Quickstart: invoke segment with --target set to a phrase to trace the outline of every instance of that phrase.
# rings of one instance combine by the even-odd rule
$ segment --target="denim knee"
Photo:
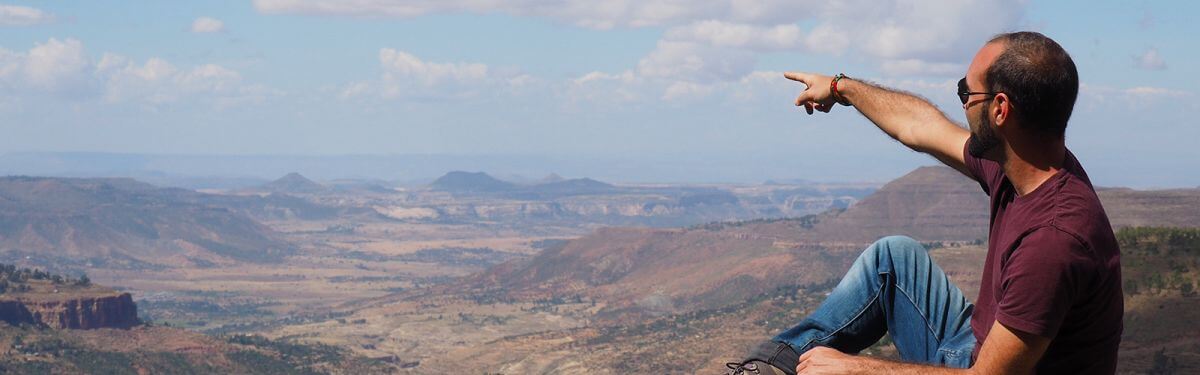
[[[860,261],[869,261],[876,264],[884,262],[890,263],[903,262],[926,255],[927,253],[924,247],[920,243],[908,236],[896,235],[880,238],[865,250],[860,257]]]

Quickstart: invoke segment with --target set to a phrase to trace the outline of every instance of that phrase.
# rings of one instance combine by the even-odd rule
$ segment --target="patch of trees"
[[[227,355],[230,360],[241,367],[246,367],[250,373],[320,374],[330,372],[325,368],[332,367],[348,373],[391,373],[384,361],[357,356],[344,348],[318,343],[299,343],[282,340],[274,340],[256,335],[236,334],[222,337],[229,343],[244,346],[243,350],[235,351]]]
[[[808,229],[812,228],[821,221],[821,215],[813,214],[800,217],[768,218],[762,218],[747,220],[713,222],[695,225],[688,227],[689,230],[697,230],[716,231],[729,228],[739,228],[747,225],[762,224],[766,224],[780,222],[790,222],[799,224],[803,228]],[[845,210],[830,210],[834,213],[839,213]]]
[[[0,263],[0,294],[14,292],[14,293],[27,292],[31,290],[29,283],[32,280],[45,280],[50,282],[55,285],[87,287],[91,285],[91,281],[86,274],[82,274],[78,278],[57,274],[53,274],[39,269],[21,268],[11,264],[4,264]]]
[[[1151,294],[1174,293],[1187,297],[1195,296],[1200,288],[1200,228],[1142,227],[1118,229],[1116,236],[1122,252],[1123,280],[1125,293],[1131,295],[1147,293]]]

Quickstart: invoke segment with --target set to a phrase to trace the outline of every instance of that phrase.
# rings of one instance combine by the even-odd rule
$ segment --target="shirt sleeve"
[[[1073,236],[1053,227],[1043,227],[1026,235],[1002,265],[996,319],[1007,327],[1048,338],[1055,337],[1078,294],[1078,288],[1089,281],[1081,279],[1089,274],[1085,269],[1091,265],[1086,248]]]
[[[964,143],[963,154],[963,160],[972,177],[979,183],[984,192],[991,196],[1004,177],[1002,176],[1003,170],[998,162],[974,157],[967,151],[970,141]]]

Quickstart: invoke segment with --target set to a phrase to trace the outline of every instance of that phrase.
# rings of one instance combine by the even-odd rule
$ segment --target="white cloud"
[[[196,33],[215,33],[224,31],[224,22],[220,20],[208,17],[199,17],[193,21],[191,28],[191,32]]]
[[[534,77],[511,70],[498,70],[481,63],[455,62],[436,62],[426,61],[410,53],[392,48],[381,48],[378,55],[381,73],[379,80],[350,83],[338,91],[338,97],[345,99],[371,94],[387,98],[397,98],[426,100],[431,99],[460,99],[478,96],[486,92],[510,93],[536,84],[540,81]]]
[[[743,50],[717,48],[697,43],[668,41],[659,41],[655,50],[639,61],[636,72],[639,76],[654,79],[663,79],[676,81],[705,82],[709,83],[736,80],[753,70],[754,55]]]
[[[1170,103],[1187,103],[1194,108],[1198,106],[1194,99],[1197,94],[1187,91],[1160,87],[1146,86],[1139,86],[1122,88],[1109,86],[1080,83],[1080,102],[1077,107],[1081,106],[1089,109],[1104,108],[1110,109],[1116,106],[1131,109],[1143,109],[1154,103],[1160,103],[1168,99],[1173,99]]]
[[[498,13],[551,19],[584,27],[597,28],[664,26],[673,28],[666,33],[664,40],[703,43],[713,46],[766,50],[790,49],[798,47],[802,33],[797,25],[799,21],[816,20],[804,43],[809,50],[838,54],[857,50],[872,57],[898,61],[915,59],[933,63],[961,62],[968,59],[984,40],[996,33],[1013,29],[1023,14],[1027,0],[946,0],[926,1],[904,0],[850,0],[835,2],[768,0],[633,0],[587,1],[512,0],[508,1],[471,0],[410,1],[394,0],[255,0],[254,5],[260,12],[274,14],[302,14],[371,17],[412,17],[434,13]]]
[[[253,97],[263,98],[280,94],[278,92],[257,86],[243,84],[241,75],[236,71],[214,64],[205,64],[186,69],[180,69],[169,62],[160,58],[151,58],[139,65],[122,56],[107,53],[98,65],[97,74],[105,83],[104,99],[111,102],[127,102],[132,101],[159,104],[192,99],[206,98],[221,102],[227,102],[235,97],[238,101],[247,101]]]
[[[340,90],[338,96],[341,99],[345,100],[360,96],[366,95],[372,92],[372,87],[370,83],[364,82],[353,82]]]
[[[643,96],[642,79],[638,78],[631,69],[615,74],[597,71],[590,72],[568,81],[566,93],[567,104],[590,108],[600,105],[621,105],[638,102]]]
[[[1188,96],[1191,94],[1185,91],[1176,90],[1158,87],[1140,86],[1126,89],[1122,91],[1125,95],[1136,97],[1181,97]]]
[[[591,1],[575,0],[439,0],[404,1],[398,0],[254,0],[257,11],[269,14],[298,14],[375,18],[405,18],[441,13],[503,14],[524,17],[536,17],[592,29],[661,27],[665,29],[655,48],[630,68],[619,72],[592,72],[563,83],[571,98],[603,97],[630,100],[653,97],[670,100],[709,96],[722,90],[745,86],[743,79],[755,73],[761,54],[786,51],[848,56],[873,62],[885,77],[960,77],[975,50],[994,34],[1015,29],[1024,12],[1027,1],[989,0],[848,0],[830,3],[807,0],[634,0]],[[483,64],[431,63],[397,50],[388,57],[381,56],[384,74],[380,81],[349,84],[339,93],[346,98],[372,91],[391,96],[461,96],[478,94],[478,87],[464,84],[464,76],[484,77],[496,74]],[[505,79],[488,77],[492,85]]]
[[[1139,56],[1134,56],[1133,58],[1135,66],[1141,69],[1150,70],[1165,70],[1167,66],[1166,62],[1160,55],[1157,48],[1150,48]]]
[[[393,0],[364,0],[348,1],[326,0],[255,0],[254,5],[261,13],[276,14],[299,14],[365,17],[389,17],[406,18],[435,13],[496,13],[547,18],[587,28],[608,29],[619,27],[642,27],[675,25],[704,19],[722,19],[750,23],[785,23],[806,13],[806,7],[818,3],[808,1],[760,0],[689,1],[685,0],[616,0],[600,1],[578,0],[553,1],[549,0],[512,0],[508,1],[466,0],[433,0],[415,1]]]
[[[54,21],[54,16],[39,9],[24,6],[4,5],[0,4],[0,26],[28,26],[49,23]]]
[[[0,48],[0,84],[11,84],[10,81],[14,80],[23,65],[24,56],[20,54],[6,49]]]
[[[618,81],[628,83],[634,82],[635,78],[632,71],[627,71],[617,74],[613,74],[597,71],[590,72],[580,77],[573,79],[572,82],[576,85],[584,85],[596,82],[613,81]]]
[[[91,61],[84,51],[82,43],[74,39],[59,40],[51,37],[46,43],[38,43],[24,56],[23,71],[25,81],[30,87],[44,91],[58,94],[73,95],[80,94],[91,89],[92,84],[91,67]]]
[[[794,51],[842,56],[848,55],[874,62],[884,77],[926,77],[941,78],[961,76],[975,51],[994,34],[1014,29],[1023,14],[1025,1],[977,0],[973,1],[850,0],[806,8],[801,1],[785,5],[774,3],[739,2],[739,10],[715,15],[711,18],[675,20],[678,24],[668,28],[654,49],[641,59],[633,71],[637,78],[627,82],[627,89],[651,90],[666,99],[706,96],[719,88],[737,87],[741,79],[755,72],[760,54],[781,51]],[[698,8],[731,2],[699,2]],[[798,23],[807,19],[811,26],[806,33]],[[608,88],[612,85],[594,85],[595,89]],[[802,11],[789,11],[794,7],[800,7]]]
[[[482,81],[488,77],[488,68],[485,64],[473,63],[436,63],[426,62],[409,53],[389,48],[382,48],[379,54],[379,59],[386,80],[395,81],[411,81],[426,86],[432,86],[442,83],[465,83]]]
[[[488,77],[488,65],[476,63],[440,63],[426,62],[409,53],[389,48],[382,48],[378,54],[382,72],[381,93],[386,97],[414,97],[431,98],[476,96]]]
[[[668,85],[665,90],[662,99],[666,100],[695,99],[706,97],[712,94],[717,89],[712,85],[707,85],[680,81],[682,82],[674,82]]]
[[[966,63],[958,63],[932,62],[919,59],[901,59],[899,60],[884,60],[880,65],[880,69],[885,75],[894,76],[905,76],[924,75],[943,76],[962,75],[966,70]]]
[[[241,83],[241,75],[237,72],[221,66],[213,64],[205,64],[194,68],[187,72],[178,76],[177,81],[180,87],[189,91],[206,92],[222,92],[231,90]]]
[[[111,102],[137,101],[158,104],[178,101],[186,97],[195,95],[216,97],[239,94],[243,87],[240,74],[227,68],[212,64],[206,64],[187,69],[179,69],[167,61],[160,58],[151,58],[139,65],[122,56],[107,53],[98,65],[97,75],[103,79],[106,84],[104,98]]]
[[[240,101],[280,94],[265,87],[244,84],[239,72],[214,64],[205,64],[188,68],[180,68],[162,58],[150,58],[139,64],[126,57],[112,53],[104,53],[97,62],[86,53],[83,43],[74,39],[51,39],[43,43],[38,43],[27,52],[16,52],[0,49],[0,98],[7,97],[14,100],[26,98],[35,93],[45,93],[80,100],[99,98],[111,103],[134,102],[154,105],[185,100],[211,100],[215,103],[225,103],[233,99]]]
[[[765,27],[714,20],[707,20],[693,23],[682,27],[672,28],[665,33],[664,39],[671,41],[680,41],[701,43],[717,47],[739,48],[766,51],[795,49],[801,46],[803,42],[799,26],[792,24],[778,25],[771,27]]]
[[[829,7],[822,7],[818,29],[825,28],[820,35],[844,34],[846,39],[827,45],[821,39],[809,38],[809,48],[819,49],[823,48],[836,52],[857,48],[872,57],[896,60],[915,59],[931,62],[966,62],[985,40],[997,33],[1014,29],[1024,13],[1025,1],[980,0],[970,1],[919,1],[901,0],[885,1],[856,0],[831,3]]]

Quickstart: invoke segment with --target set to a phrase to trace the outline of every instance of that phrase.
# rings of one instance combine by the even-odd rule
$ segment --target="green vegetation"
[[[1195,296],[1200,288],[1200,228],[1133,227],[1119,229],[1116,234],[1122,253],[1124,290],[1127,295],[1137,295],[1141,294]]]
[[[1116,234],[1122,253],[1122,272],[1126,308],[1122,341],[1122,347],[1157,349],[1140,355],[1127,354],[1122,360],[1122,372],[1131,371],[1152,374],[1174,374],[1195,373],[1200,364],[1194,337],[1200,326],[1200,295],[1196,295],[1200,282],[1200,228],[1135,227],[1119,229]]]
[[[1120,228],[1116,233],[1118,242],[1123,250],[1123,254],[1147,254],[1151,255],[1166,254],[1181,254],[1200,255],[1200,228],[1141,227]]]
[[[820,222],[821,218],[830,215],[835,215],[845,210],[833,209],[824,214],[811,214],[800,217],[778,218],[764,218],[748,220],[714,222],[696,225],[686,228],[690,230],[697,230],[716,231],[731,228],[735,228],[753,224],[763,224],[781,222],[796,222],[803,228],[810,229]]]
[[[380,360],[354,356],[347,350],[339,347],[317,343],[311,344],[302,344],[270,339],[255,335],[232,335],[224,337],[227,342],[255,349],[238,351],[228,354],[229,359],[243,366],[251,374],[314,374],[327,373],[332,368],[344,373],[365,373],[370,374],[390,372],[391,367]]]
[[[91,281],[86,274],[82,274],[79,278],[75,278],[58,274],[53,274],[39,269],[21,268],[11,264],[6,264],[0,263],[0,294],[9,293],[19,293],[31,291],[32,287],[28,284],[32,280],[45,280],[57,286],[72,286],[87,287],[91,285]]]

